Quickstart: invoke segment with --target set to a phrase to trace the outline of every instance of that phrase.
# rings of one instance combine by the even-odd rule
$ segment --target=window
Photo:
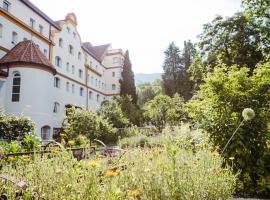
[[[94,79],[92,75],[91,77],[91,83],[93,86],[94,83]]]
[[[75,92],[75,86],[76,85],[72,84],[72,91],[73,95]]]
[[[78,59],[81,60],[81,52],[78,52]]]
[[[66,66],[66,70],[68,73],[70,69],[69,68],[69,62],[67,62]]]
[[[114,84],[112,84],[112,90],[115,90],[116,89],[116,85]]]
[[[30,21],[29,26],[32,28],[34,28],[35,24],[35,20],[31,18],[30,17]]]
[[[7,11],[10,11],[10,3],[6,1],[3,1],[3,9]]]
[[[54,87],[56,88],[60,88],[60,78],[59,77],[55,77],[54,80]]]
[[[75,72],[75,67],[76,66],[72,65],[72,74],[76,73]]]
[[[118,57],[114,57],[113,60],[113,64],[119,64],[119,60],[120,61]]]
[[[44,49],[44,55],[47,55],[47,49]]]
[[[60,57],[58,56],[56,56],[55,59],[55,65],[59,67],[63,66],[62,65],[62,62]]]
[[[115,77],[115,72],[112,72],[112,77]]]
[[[99,79],[98,85],[100,89],[101,86],[101,81]]]
[[[100,96],[101,95],[97,94],[97,102],[99,102]]]
[[[27,41],[28,39],[24,37],[23,41]]]
[[[58,42],[59,44],[58,43],[59,47],[61,47],[62,49],[63,45],[63,39],[61,38],[60,37]]]
[[[69,53],[73,55],[74,53],[74,49],[72,45],[69,45]]]
[[[96,71],[98,71],[98,66],[96,64]]]
[[[41,25],[39,25],[39,33],[42,34],[43,34],[43,26]]]
[[[53,112],[56,113],[58,113],[60,108],[60,104],[58,102],[54,102]]]
[[[41,129],[41,139],[44,140],[49,140],[51,136],[51,128],[50,127],[46,125],[47,126],[43,126]]]
[[[89,91],[89,99],[92,99],[92,91]]]
[[[81,87],[80,88],[80,96],[83,96],[84,89]]]
[[[96,78],[95,80],[95,84],[97,87],[98,83],[98,80]]]
[[[17,72],[15,72],[13,78],[12,96],[12,102],[18,102],[20,98],[20,91],[21,81],[21,77],[19,73]]]
[[[71,28],[67,27],[67,33],[70,33],[70,29]]]
[[[90,61],[90,67],[92,67],[92,61]]]
[[[73,32],[73,37],[76,38],[76,34],[77,33]]]
[[[16,44],[18,40],[18,34],[17,33],[13,31],[12,34],[12,44]]]
[[[0,24],[0,38],[2,38],[3,32],[3,26],[4,25]]]
[[[79,78],[82,78],[83,76],[83,72],[80,68],[79,70]]]
[[[69,92],[70,84],[69,82],[66,82],[66,91]]]

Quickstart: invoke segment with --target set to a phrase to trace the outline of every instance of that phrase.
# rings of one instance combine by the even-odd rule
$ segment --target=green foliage
[[[108,122],[112,124],[115,128],[123,128],[128,126],[129,125],[129,121],[124,114],[117,100],[111,100],[109,101],[104,101],[101,106],[99,112],[100,116],[104,117],[103,118],[108,120]]]
[[[123,95],[115,100],[120,104],[121,109],[123,112],[126,118],[128,118],[129,122],[133,125],[140,126],[142,125],[144,121],[142,111],[137,105],[133,103],[132,98],[131,96],[127,95]]]
[[[230,67],[224,64],[221,64],[215,68],[213,73],[209,73],[205,79],[205,83],[201,85],[198,99],[192,101],[189,105],[190,116],[200,123],[202,128],[209,132],[211,141],[222,150],[236,128],[243,119],[241,115],[244,108],[252,108],[255,112],[255,118],[249,121],[245,121],[236,134],[226,149],[223,155],[228,163],[232,163],[232,157],[235,171],[241,170],[241,175],[239,176],[238,193],[241,195],[252,195],[265,196],[269,197],[270,190],[262,187],[259,183],[262,178],[266,179],[270,175],[269,166],[270,161],[269,152],[269,147],[267,147],[267,141],[269,141],[270,133],[268,125],[270,113],[270,89],[269,85],[270,69],[270,63],[257,65],[252,75],[250,75],[250,70],[245,67],[239,69],[235,66]]]
[[[39,140],[35,134],[30,134],[26,136],[25,136],[22,141],[21,144],[22,148],[26,151],[30,151],[37,150],[41,149],[40,141]]]
[[[119,82],[120,82],[120,94],[121,96],[130,95],[132,99],[132,101],[135,105],[137,102],[137,97],[135,83],[134,78],[134,74],[132,70],[132,65],[129,56],[129,51],[126,51],[125,56],[123,68],[122,77]]]
[[[191,75],[188,69],[191,64],[192,63],[195,56],[196,52],[195,46],[190,41],[186,42],[185,40],[184,45],[183,53],[181,53],[180,49],[173,43],[171,43],[165,52],[165,59],[163,64],[164,74],[162,75],[163,85],[164,90],[165,94],[171,96],[171,98],[174,94],[178,93],[186,100],[190,99],[192,97],[193,89],[193,82],[194,81],[190,80]]]
[[[88,139],[92,140],[96,138],[99,138],[105,135],[115,134],[116,130],[108,121],[108,120],[103,118],[96,113],[96,112],[88,110],[76,109],[73,107],[68,110],[68,114],[69,113],[66,117],[67,122],[68,122],[67,126],[64,127],[64,130],[67,134],[67,138],[71,139],[75,138],[80,135],[86,136]]]
[[[16,161],[16,167],[13,165],[5,165],[0,172],[7,175],[16,177],[29,183],[30,187],[28,191],[22,191],[22,195],[21,199],[30,199],[33,194],[36,199],[104,199],[108,200],[123,199],[151,199],[155,200],[162,199],[178,200],[195,199],[208,200],[225,199],[229,199],[234,191],[235,177],[230,168],[226,167],[222,168],[222,158],[217,154],[210,151],[206,148],[202,148],[194,155],[191,150],[181,149],[182,140],[172,137],[168,136],[163,138],[163,146],[152,148],[136,148],[128,150],[120,157],[112,158],[109,160],[96,157],[89,161],[78,161],[65,151],[56,155],[50,155],[49,158],[36,156],[34,160],[26,161],[22,160]],[[0,181],[0,193],[6,195],[8,199],[15,199],[16,191],[21,192],[14,184],[10,182]]]
[[[144,110],[145,110],[144,115],[149,122],[157,128],[160,132],[164,128],[167,123],[170,125],[175,125],[180,122],[180,119],[185,116],[185,113],[183,107],[183,100],[177,93],[172,99],[171,97],[164,95],[159,95],[157,96],[152,100],[146,103]]]
[[[138,105],[142,108],[145,104],[147,102],[151,100],[156,96],[162,93],[162,85],[161,80],[158,79],[151,83],[142,83],[137,86],[138,94]]]
[[[35,132],[34,131],[34,123],[28,118],[23,116],[19,116],[5,115],[1,114],[0,117],[0,138],[3,138],[9,140],[22,140],[27,134]]]

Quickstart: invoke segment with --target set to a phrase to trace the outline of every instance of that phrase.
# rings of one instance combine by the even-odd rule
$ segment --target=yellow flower
[[[86,165],[87,167],[92,168],[96,168],[98,165],[96,161],[92,160],[86,163]]]
[[[133,197],[138,197],[140,194],[138,190],[136,189],[128,192],[128,196]]]
[[[14,161],[16,159],[12,156],[9,156],[8,159],[8,161]]]
[[[111,170],[107,170],[106,174],[104,175],[107,177],[114,177],[118,175],[118,172],[113,171]]]
[[[56,154],[57,153],[59,152],[59,148],[57,147],[55,147],[51,149],[51,152]]]

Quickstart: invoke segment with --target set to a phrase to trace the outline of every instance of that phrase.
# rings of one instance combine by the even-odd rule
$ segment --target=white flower
[[[245,121],[251,120],[255,117],[255,113],[253,109],[249,108],[245,108],[242,112],[242,115]]]

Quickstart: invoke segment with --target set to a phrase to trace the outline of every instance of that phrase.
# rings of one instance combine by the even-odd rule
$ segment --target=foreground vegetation
[[[222,167],[223,162],[221,157],[217,152],[209,150],[212,148],[206,140],[197,140],[196,154],[189,140],[196,140],[189,135],[188,137],[179,132],[175,133],[168,132],[159,138],[159,143],[154,147],[138,147],[125,150],[120,157],[106,159],[100,156],[91,157],[85,161],[77,161],[67,152],[52,153],[47,156],[23,157],[17,160],[10,158],[8,163],[3,163],[2,173],[27,181],[29,185],[29,191],[21,191],[11,183],[0,182],[0,194],[5,195],[10,199],[14,199],[16,194],[21,194],[23,199],[29,199],[33,196],[38,199],[170,199],[185,200],[196,199],[205,199],[209,200],[220,199],[227,199],[233,195],[236,178],[229,167]]]

